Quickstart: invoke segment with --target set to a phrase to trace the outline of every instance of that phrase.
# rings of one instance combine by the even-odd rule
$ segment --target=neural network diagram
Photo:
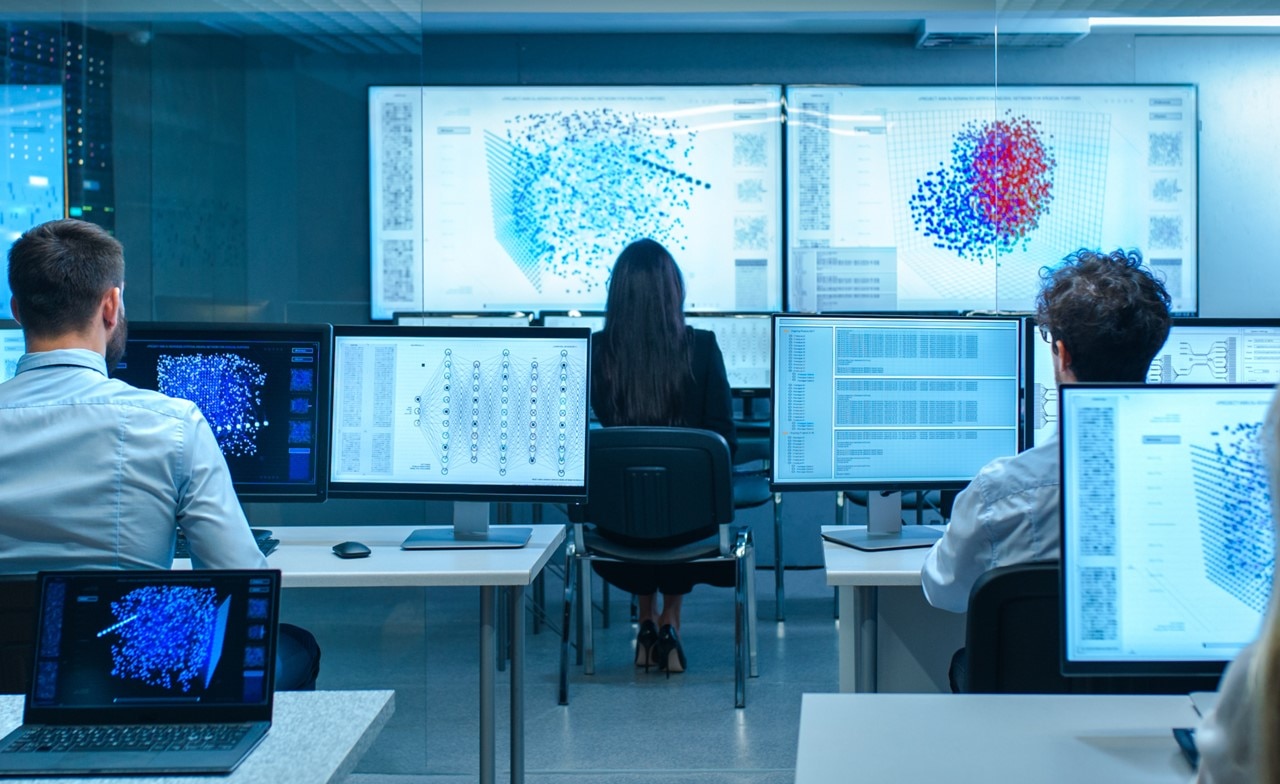
[[[1237,368],[1237,338],[1217,336],[1199,339],[1189,336],[1181,336],[1176,340],[1170,339],[1154,359],[1148,371],[1148,381],[1152,383],[1187,383],[1201,381],[1216,383],[1233,383],[1239,380]]]
[[[111,612],[116,622],[96,634],[100,638],[112,635],[116,638],[111,644],[112,675],[125,680],[136,680],[154,687],[189,692],[194,688],[207,688],[218,664],[225,635],[230,596],[219,603],[215,588],[175,585],[138,587],[111,604]]]
[[[950,160],[920,179],[909,203],[916,229],[931,239],[936,247],[955,252],[961,258],[982,262],[992,251],[1005,252],[1019,246],[1024,248],[1053,201],[1055,160],[1051,136],[1043,132],[1040,123],[1007,111],[1005,118],[992,121],[970,121],[955,134]]]
[[[259,432],[270,425],[269,421],[262,415],[262,392],[267,380],[267,374],[258,363],[233,353],[197,353],[177,355],[161,355],[157,361],[158,390],[164,394],[192,401],[196,404],[209,422],[224,455],[238,457],[257,455]]]
[[[1191,445],[1197,508],[1200,523],[1205,572],[1208,579],[1258,613],[1264,612],[1268,601],[1275,564],[1269,485],[1259,439],[1262,423],[1244,423],[1222,427],[1213,434],[1216,441],[1212,446]]]
[[[585,453],[585,369],[582,360],[563,349],[551,349],[537,356],[506,348],[489,355],[472,357],[446,347],[415,403],[415,423],[435,455],[442,478],[461,468],[481,468],[505,478],[509,472],[549,479],[566,477],[569,466],[582,466]]]
[[[678,120],[654,114],[598,108],[523,114],[508,119],[505,137],[486,131],[485,139],[493,214],[497,239],[520,271],[539,292],[546,274],[576,286],[578,295],[597,291],[605,285],[611,260],[628,241],[646,235],[676,252],[685,248],[684,214],[689,211],[694,193],[711,189],[712,183],[691,173],[695,134]]]

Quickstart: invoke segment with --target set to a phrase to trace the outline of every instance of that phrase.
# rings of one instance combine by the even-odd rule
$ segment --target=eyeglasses
[[[1050,333],[1046,326],[1038,326],[1038,329],[1041,339],[1048,344],[1052,345],[1053,341]]]

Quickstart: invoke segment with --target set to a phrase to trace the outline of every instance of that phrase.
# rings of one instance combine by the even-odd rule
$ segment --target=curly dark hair
[[[1107,254],[1082,249],[1066,257],[1062,265],[1041,270],[1042,286],[1036,301],[1036,320],[1042,332],[1047,333],[1052,341],[1062,341],[1071,358],[1069,368],[1080,382],[1139,382],[1145,380],[1151,361],[1167,339],[1170,326],[1170,297],[1161,281],[1142,265],[1142,256],[1136,251],[1117,250]]]

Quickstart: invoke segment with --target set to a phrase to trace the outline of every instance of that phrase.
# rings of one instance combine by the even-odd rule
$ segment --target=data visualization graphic
[[[581,460],[586,448],[585,435],[573,420],[581,411],[582,401],[574,390],[584,385],[582,364],[564,348],[541,361],[503,347],[499,355],[474,360],[451,348],[444,348],[437,367],[415,401],[415,423],[434,452],[441,476],[448,476],[451,466],[467,460],[505,477],[514,461],[547,466],[559,477],[566,476],[566,467]]]
[[[160,356],[157,364],[158,390],[163,394],[192,401],[198,406],[210,424],[225,456],[243,457],[257,454],[259,433],[271,424],[262,414],[262,391],[267,382],[267,375],[258,363],[234,353],[197,353]]]
[[[110,605],[116,623],[96,633],[98,637],[111,637],[112,675],[125,680],[134,680],[169,691],[189,692],[207,688],[217,666],[225,637],[230,597],[219,602],[216,589],[191,586],[162,585],[136,588]]]
[[[695,189],[711,190],[713,184],[690,173],[689,160],[698,132],[675,117],[598,108],[518,115],[507,121],[505,138],[485,131],[494,224],[498,240],[536,290],[542,292],[542,273],[561,278],[561,286],[576,286],[574,294],[600,297],[612,257],[626,237],[648,236],[667,246],[677,257],[686,249],[685,217],[689,214]]]
[[[791,87],[787,88],[788,310],[809,312],[921,310],[929,311],[1032,310],[1042,268],[1053,267],[1078,248],[1137,248],[1170,290],[1174,312],[1195,312],[1196,91],[1192,86],[1133,87]]]
[[[1260,442],[1261,423],[1244,423],[1224,426],[1213,434],[1216,438],[1212,445],[1193,444],[1191,454],[1197,506],[1204,552],[1204,567],[1208,579],[1260,614],[1264,612],[1269,598],[1275,563],[1275,552],[1272,539],[1271,502],[1267,472]]]
[[[610,269],[619,252],[636,238],[651,237],[669,248],[684,272],[690,309],[767,312],[781,307],[781,89],[777,87],[522,87],[370,88],[373,316],[387,319],[395,312],[515,311],[602,308]]]
[[[1012,116],[993,122],[970,121],[955,137],[950,163],[918,180],[917,189],[909,202],[916,229],[932,239],[936,247],[953,251],[961,258],[985,259],[994,247],[997,253],[1025,247],[1053,198],[1053,169],[1057,166],[1048,139],[1041,133],[1038,122]]]

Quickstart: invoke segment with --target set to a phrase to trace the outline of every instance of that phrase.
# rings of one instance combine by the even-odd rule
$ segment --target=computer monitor
[[[1197,313],[1197,93],[1195,85],[1011,86],[793,86],[787,88],[787,309],[791,311],[1031,311],[1040,282],[1039,271],[1079,248],[1138,248],[1149,267],[1165,277],[1175,314]]]
[[[209,422],[228,465],[237,495],[243,501],[323,501],[326,495],[329,440],[329,396],[332,328],[328,325],[268,324],[222,324],[130,323],[125,354],[112,376],[140,388],[151,389],[196,403]]]
[[[394,322],[400,326],[462,326],[485,327],[527,327],[531,325],[532,313],[517,312],[509,314],[489,313],[395,313]]]
[[[1154,359],[1147,375],[1147,382],[1155,384],[1210,383],[1280,383],[1280,319],[1211,319],[1175,318],[1172,323],[1169,337]],[[1056,431],[1058,410],[1057,387],[1053,371],[1052,349],[1049,343],[1043,340],[1033,319],[1028,319],[1023,339],[1026,348],[1025,369],[1025,444],[1028,448],[1044,442]]]
[[[562,328],[569,327],[580,327],[587,328],[594,332],[603,330],[606,318],[604,313],[599,311],[545,311],[540,314],[542,326]]]
[[[1270,592],[1275,557],[1268,476],[1261,445],[1264,418],[1275,391],[1273,385],[1131,385],[1065,385],[1060,389],[1063,672],[1069,675],[1214,675],[1258,634]]]
[[[540,328],[335,326],[334,330],[333,447],[329,468],[332,497],[377,498],[399,497],[462,501],[576,501],[586,499],[586,460],[591,332],[585,329]]]
[[[685,322],[694,328],[712,331],[723,356],[730,386],[734,394],[743,397],[767,396],[770,390],[771,348],[771,317],[767,314],[733,313],[688,313]]]
[[[741,397],[768,396],[770,381],[770,314],[750,313],[686,313],[687,326],[714,332],[725,363],[727,376],[733,394]],[[543,326],[583,326],[597,332],[604,329],[606,316],[603,312],[558,311],[542,313]]]
[[[369,88],[372,317],[387,318],[393,311],[495,311],[604,308],[607,279],[616,257],[628,243],[647,236],[667,246],[683,270],[691,310],[771,312],[782,306],[782,107],[780,86],[547,86],[376,86]]]
[[[992,458],[1015,454],[1018,446],[1018,404],[1019,322],[1015,319],[985,318],[775,314],[772,318],[772,441],[771,484],[775,490],[865,490],[940,489],[964,487]],[[900,524],[900,515],[886,524]]]
[[[25,352],[25,339],[22,329],[16,322],[9,320],[0,320],[0,382],[7,381],[16,375],[18,361]]]

